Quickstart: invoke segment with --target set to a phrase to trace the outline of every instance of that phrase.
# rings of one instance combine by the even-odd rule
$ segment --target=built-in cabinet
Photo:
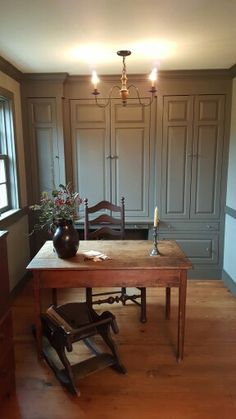
[[[147,220],[150,214],[150,201],[153,208],[153,197],[150,191],[150,180],[153,175],[153,168],[150,153],[153,149],[154,139],[150,134],[151,130],[151,108],[145,108],[139,105],[138,101],[131,100],[127,106],[122,106],[121,101],[113,99],[109,107],[98,107],[92,100],[72,100],[70,104],[73,166],[74,180],[77,189],[82,197],[87,197],[91,205],[103,199],[119,204],[121,196],[125,196],[126,219],[132,218],[136,219]]]
[[[160,238],[175,238],[187,254],[197,266],[215,265],[215,272],[217,271],[219,260],[219,229],[223,156],[224,124],[224,109],[225,99],[224,95],[197,95],[193,96],[164,96],[163,101],[163,137],[162,150],[161,215]]]
[[[7,236],[7,232],[0,231],[0,270],[1,274],[0,289],[0,402],[14,390],[15,384],[14,348],[13,343],[12,318],[10,307],[9,278],[8,271],[7,248],[7,244],[6,240]]]
[[[202,95],[200,96],[164,96],[163,130],[162,169],[162,184],[161,205],[162,217],[166,219],[196,220],[209,218],[218,220],[220,213],[220,194],[222,162],[224,119],[224,95]]]

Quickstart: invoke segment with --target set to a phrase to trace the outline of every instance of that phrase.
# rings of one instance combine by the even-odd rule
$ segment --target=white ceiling
[[[67,72],[71,74],[89,74],[93,68],[101,74],[119,74],[121,70],[121,58],[116,55],[116,51],[122,49],[130,49],[132,54],[127,60],[127,73],[147,73],[154,66],[158,66],[162,70],[185,69],[205,69],[228,68],[236,63],[236,0],[46,0],[0,0],[0,55],[23,72]]]

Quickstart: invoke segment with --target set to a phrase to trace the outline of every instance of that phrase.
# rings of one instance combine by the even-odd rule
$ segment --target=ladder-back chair
[[[125,211],[124,198],[122,197],[120,206],[114,204],[108,201],[101,201],[95,205],[90,207],[88,205],[88,199],[85,199],[85,213],[84,236],[84,240],[93,240],[108,239],[125,240]],[[90,308],[95,304],[109,303],[110,304],[122,302],[123,306],[129,300],[140,306],[141,310],[140,321],[144,323],[146,320],[146,287],[138,288],[138,294],[128,295],[125,287],[121,287],[121,289],[117,291],[110,290],[112,291],[93,293],[93,288],[86,288],[86,301]],[[111,296],[115,294],[117,295],[115,297]]]

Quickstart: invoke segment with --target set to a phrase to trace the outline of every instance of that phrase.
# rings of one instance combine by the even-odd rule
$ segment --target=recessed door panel
[[[54,162],[53,141],[54,133],[52,128],[36,128],[35,131],[35,138],[37,153],[38,172],[39,180],[39,187],[40,191],[49,191],[55,188],[56,184],[55,179]]]
[[[162,217],[167,218],[189,218],[190,202],[191,170],[191,158],[192,150],[191,145],[192,123],[192,97],[164,97],[163,139],[162,160],[162,188],[161,201]]]
[[[195,107],[195,119],[193,145],[192,182],[191,207],[191,218],[205,218],[209,217],[218,218],[220,205],[220,184],[222,165],[223,139],[223,126],[224,104],[224,97],[215,95],[213,96],[200,96],[196,98]]]
[[[103,199],[110,200],[110,187],[111,183],[110,172],[111,168],[110,154],[110,140],[108,136],[109,128],[109,121],[107,121],[107,108],[98,108],[92,100],[72,100],[70,104],[71,120],[72,145],[73,178],[76,189],[82,198],[88,198],[90,207]],[[78,209],[82,217],[83,211],[83,206]]]
[[[107,161],[105,157],[105,133],[104,129],[94,129],[75,129],[74,148],[74,166],[76,169],[75,177],[76,183],[76,188],[79,192],[82,198],[88,198],[90,206],[98,202],[107,198],[106,190],[109,190],[109,176],[107,176],[107,166],[106,168]],[[107,164],[110,164],[109,160]]]
[[[122,128],[118,128],[116,131],[116,157],[112,163],[114,166],[114,180],[116,201],[118,202],[121,196],[125,196],[126,212],[138,212],[144,214],[145,206],[144,198],[146,185],[145,172],[146,166],[148,162],[146,162],[144,132],[142,128],[141,129],[129,128],[130,129]]]
[[[149,193],[150,171],[150,108],[144,108],[135,100],[130,101],[126,107],[121,106],[120,100],[115,100],[112,102],[111,115],[111,163],[112,169],[111,173],[112,181],[112,198],[114,202],[119,203],[121,196],[125,196],[125,202],[126,218],[139,217],[145,217],[149,216]]]
[[[50,191],[54,189],[62,182],[64,181],[64,153],[60,155],[59,150],[61,146],[60,141],[58,137],[55,100],[50,98],[50,99],[39,98],[37,99],[28,99],[28,110],[30,117],[29,129],[31,140],[30,144],[31,150],[31,163],[33,176],[32,177],[34,183],[32,189],[33,199],[38,200],[42,191]]]

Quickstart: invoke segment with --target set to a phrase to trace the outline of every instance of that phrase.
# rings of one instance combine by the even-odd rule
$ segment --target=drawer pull
[[[207,229],[212,229],[212,226],[211,225],[207,225]]]

